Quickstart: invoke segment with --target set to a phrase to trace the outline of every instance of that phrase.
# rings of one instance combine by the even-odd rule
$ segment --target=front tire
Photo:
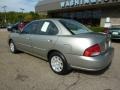
[[[17,53],[18,51],[16,48],[16,47],[13,41],[11,40],[9,44],[10,50],[12,53]]]
[[[70,69],[67,62],[65,58],[61,53],[57,52],[52,52],[54,53],[50,54],[49,58],[49,62],[50,66],[53,71],[54,72],[60,75],[63,75],[69,73]]]

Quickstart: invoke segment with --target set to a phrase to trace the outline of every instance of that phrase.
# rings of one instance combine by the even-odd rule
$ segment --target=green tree
[[[9,23],[13,24],[17,22],[19,22],[23,20],[28,21],[40,19],[44,18],[48,18],[47,17],[46,15],[39,15],[38,13],[32,12],[27,13],[15,12],[11,11],[13,12],[6,12],[6,18],[7,16],[6,20],[7,18],[7,23]],[[5,24],[4,19],[4,15],[5,13],[4,12],[0,12],[0,25],[4,25]]]
[[[26,22],[29,22],[33,20],[33,16],[29,14],[25,16],[23,20]]]

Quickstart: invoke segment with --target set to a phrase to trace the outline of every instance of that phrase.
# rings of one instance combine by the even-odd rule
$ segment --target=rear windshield
[[[76,21],[72,20],[59,20],[65,28],[67,28],[71,33],[75,35],[83,33],[93,32],[92,31],[82,24]]]

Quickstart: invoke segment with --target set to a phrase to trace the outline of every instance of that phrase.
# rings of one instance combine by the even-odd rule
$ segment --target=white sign
[[[60,2],[61,8],[69,7],[73,7],[78,6],[84,4],[94,4],[98,1],[96,0],[68,0]],[[99,2],[101,1],[103,0],[99,0]]]
[[[106,28],[110,28],[112,26],[111,23],[110,17],[107,17],[105,21],[104,26]]]
[[[111,22],[107,23],[108,22],[105,22],[104,27],[106,28],[110,28],[111,26]]]
[[[110,17],[107,17],[106,19],[106,23],[107,21],[108,23],[111,22],[110,19]]]
[[[80,5],[85,5],[98,4],[110,3],[114,2],[113,3],[119,2],[119,0],[67,0],[60,2],[61,9],[62,8],[71,7],[82,6]]]
[[[46,32],[48,27],[50,23],[49,22],[45,22],[42,27],[41,30],[41,31]]]

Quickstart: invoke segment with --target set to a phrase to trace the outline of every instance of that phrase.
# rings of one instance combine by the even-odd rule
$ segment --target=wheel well
[[[8,43],[9,45],[12,40],[13,39],[11,39],[10,38]]]
[[[60,51],[56,50],[50,50],[47,55],[48,60],[50,55],[50,54],[54,52],[57,52],[62,53]]]
[[[60,53],[61,54],[62,54],[65,59],[66,65],[69,73],[70,70],[71,72],[71,68],[69,64],[64,56],[60,51],[56,50],[50,50],[47,55],[48,60],[49,62],[49,57],[51,53],[56,52]],[[66,71],[66,73],[67,73],[67,72]]]

